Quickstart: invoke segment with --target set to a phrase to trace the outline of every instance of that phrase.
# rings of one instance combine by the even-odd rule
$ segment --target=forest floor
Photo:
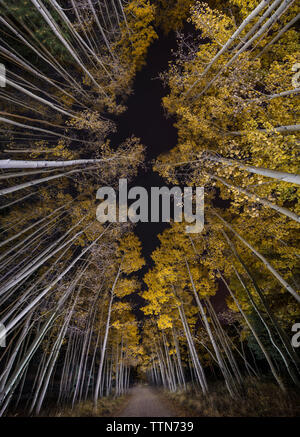
[[[117,416],[117,412],[121,410],[128,403],[129,395],[117,397],[112,396],[100,398],[98,401],[96,410],[94,407],[93,401],[89,400],[85,401],[75,404],[73,408],[69,406],[63,407],[49,407],[42,410],[38,416],[41,417],[113,417]],[[20,413],[11,414],[11,416],[26,416],[26,413],[18,412]]]
[[[130,396],[127,405],[117,415],[117,417],[175,417],[176,415],[174,411],[170,408],[169,403],[164,398],[160,396],[160,392],[146,385],[139,385],[130,389]]]
[[[125,396],[117,397],[112,396],[100,398],[96,410],[91,400],[78,403],[73,407],[47,407],[38,416],[45,417],[163,417],[275,417],[300,417],[300,393],[294,389],[289,389],[284,393],[271,381],[259,381],[249,378],[245,380],[244,395],[236,399],[230,397],[224,384],[220,382],[212,384],[210,392],[205,396],[193,390],[170,392],[166,390],[155,388],[145,384],[133,386]],[[27,416],[25,412],[19,411],[8,415],[11,416]]]
[[[210,392],[205,396],[198,392],[192,391],[178,391],[174,393],[167,391],[162,391],[161,395],[172,407],[175,412],[176,417],[300,417],[300,393],[295,389],[288,388],[285,394],[273,382],[265,381],[258,381],[251,378],[245,379],[244,395],[235,399],[229,396],[227,389],[223,383],[215,383],[211,388]]]

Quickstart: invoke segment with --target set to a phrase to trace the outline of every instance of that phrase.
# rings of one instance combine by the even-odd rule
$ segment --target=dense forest
[[[46,409],[61,410],[89,402],[95,412],[104,399],[124,397],[134,383],[141,381],[160,388],[170,401],[195,409],[199,403],[207,415],[250,414],[268,415],[299,414],[300,363],[299,224],[299,125],[300,55],[296,24],[300,10],[295,0],[212,0],[205,3],[191,0],[0,0],[0,60],[4,77],[0,85],[1,178],[0,390],[0,415],[41,415]],[[205,188],[205,224],[201,233],[186,234],[187,223],[171,219],[157,236],[147,235],[147,225],[116,221],[101,223],[96,218],[98,188],[105,186],[118,191],[120,178],[131,184],[142,180],[144,174],[154,174],[166,186]],[[147,74],[150,48],[172,40],[169,54],[162,52],[166,67],[152,80],[164,89],[160,111],[178,135],[159,149],[133,132],[124,138],[119,133],[121,119],[129,113],[137,76]],[[150,237],[154,242],[152,254],[146,248]],[[152,118],[150,105],[144,117]],[[130,114],[134,128],[136,114]]]

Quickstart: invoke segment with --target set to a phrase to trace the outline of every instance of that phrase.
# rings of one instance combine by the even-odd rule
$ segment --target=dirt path
[[[137,386],[132,389],[130,394],[130,398],[128,403],[126,407],[122,410],[118,417],[174,417],[174,414],[170,410],[164,403],[159,396],[158,392],[148,386]]]

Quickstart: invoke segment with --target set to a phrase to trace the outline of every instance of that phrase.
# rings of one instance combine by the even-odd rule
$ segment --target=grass
[[[97,409],[94,409],[92,401],[86,401],[75,405],[73,409],[67,408],[60,409],[56,411],[54,417],[111,417],[116,415],[116,412],[120,410],[125,404],[127,400],[127,396],[123,396],[121,397],[107,397],[100,399],[97,404]]]
[[[208,395],[204,396],[200,393],[196,393],[191,391],[170,393],[171,392],[164,392],[164,396],[172,405],[178,416],[195,417],[295,417],[300,416],[300,393],[290,389],[284,394],[274,383],[267,381],[263,382],[252,379],[247,379],[245,383],[245,393],[243,397],[236,399],[232,399],[229,395],[225,385],[220,383],[215,384]]]
[[[106,397],[99,399],[96,410],[94,409],[92,401],[84,401],[79,403],[75,405],[73,409],[70,406],[66,407],[61,407],[57,406],[46,408],[37,416],[42,417],[113,417],[117,415],[120,410],[124,407],[128,399],[128,396],[114,397]],[[22,416],[24,415],[19,413],[17,414],[13,414],[13,416]]]

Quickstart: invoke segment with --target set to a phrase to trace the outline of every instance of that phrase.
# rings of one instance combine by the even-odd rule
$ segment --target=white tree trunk
[[[298,292],[291,286],[290,286],[275,268],[267,261],[265,257],[261,254],[249,243],[240,235],[235,231],[233,227],[222,218],[218,213],[214,211],[213,214],[217,216],[227,228],[231,230],[238,239],[240,239],[244,245],[250,249],[250,251],[260,259],[266,267],[273,275],[291,295],[299,302],[300,302],[300,296]]]

